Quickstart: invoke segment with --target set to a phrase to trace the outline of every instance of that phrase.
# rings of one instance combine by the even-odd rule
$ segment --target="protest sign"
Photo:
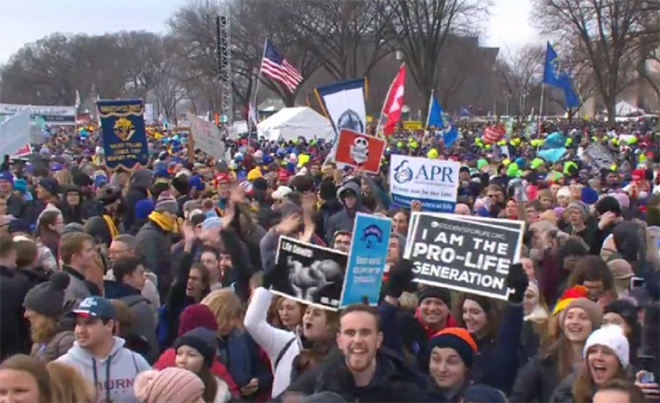
[[[483,221],[476,217],[458,216],[439,214],[416,213],[417,217],[415,226],[408,235],[412,238],[404,255],[413,262],[415,279],[419,283],[506,300],[509,292],[506,283],[509,267],[519,259],[524,228],[524,223],[518,221],[496,220]],[[497,221],[507,224],[498,225]]]
[[[148,146],[144,118],[144,105],[142,99],[118,99],[114,100],[98,100],[97,105],[101,126],[106,166],[111,170],[115,170],[120,167],[130,170],[139,165],[146,166],[148,162]]]
[[[276,258],[275,273],[271,291],[277,294],[285,296],[306,304],[311,304],[327,309],[337,310],[339,306],[343,287],[348,256],[343,252],[302,242],[298,240],[286,237],[280,237]]]
[[[225,149],[225,145],[218,127],[212,122],[206,121],[198,117],[193,113],[187,113],[187,119],[190,124],[190,130],[196,148],[220,160],[224,159]]]
[[[615,158],[605,145],[596,143],[591,143],[584,151],[584,156],[594,165],[599,169],[610,169],[615,162]]]
[[[75,125],[76,108],[72,106],[43,106],[7,104],[0,104],[0,115],[11,116],[26,108],[30,108],[32,119],[42,118],[48,125]]]
[[[367,297],[370,305],[377,305],[387,256],[392,224],[391,219],[370,215],[358,213],[355,218],[351,248],[348,257],[348,263],[343,290],[342,290],[340,307],[342,308],[351,304],[363,302],[363,297]]]
[[[0,123],[0,155],[13,155],[28,146],[29,146],[30,134],[31,116],[29,107],[24,109]]]
[[[381,160],[386,144],[384,140],[371,136],[346,129],[340,131],[337,143],[337,148],[335,156],[335,161],[352,167],[361,168],[365,171],[371,173],[378,174]]]
[[[434,212],[454,212],[456,202],[460,164],[454,161],[435,160],[424,158],[401,155],[392,155],[389,178],[392,199],[397,204],[409,207],[414,200],[421,201],[423,210]]]

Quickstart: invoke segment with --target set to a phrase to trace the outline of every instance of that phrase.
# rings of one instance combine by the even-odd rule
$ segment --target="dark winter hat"
[[[431,298],[435,298],[439,299],[444,302],[447,306],[451,306],[451,295],[449,291],[445,289],[440,288],[436,287],[428,286],[421,289],[418,293],[419,296],[418,301],[420,305],[424,299]]]
[[[204,358],[204,362],[209,369],[212,365],[215,357],[217,346],[216,333],[208,329],[202,328],[196,328],[186,333],[175,341],[174,346],[175,351],[182,346],[188,346],[193,348],[199,352]]]
[[[40,186],[47,191],[53,196],[57,196],[59,192],[59,184],[56,178],[46,177],[46,178],[42,178],[39,183],[39,187]]]
[[[606,196],[597,202],[595,207],[597,212],[601,215],[605,214],[607,212],[612,212],[619,216],[621,215],[621,206],[618,200],[611,196]]]
[[[205,328],[215,333],[218,329],[218,326],[216,318],[212,311],[206,305],[198,304],[193,304],[184,309],[179,319],[179,328],[178,335],[180,336],[196,328]]]
[[[467,403],[507,403],[508,401],[504,395],[501,391],[495,388],[485,385],[481,384],[477,384],[469,387],[464,391],[463,396],[463,401]]]
[[[8,230],[10,234],[20,233],[24,233],[28,234],[32,232],[30,224],[26,221],[22,219],[17,219],[9,222],[8,226]]]
[[[30,290],[25,296],[23,304],[25,308],[52,319],[58,319],[64,312],[64,290],[68,287],[70,280],[69,275],[63,272],[57,272],[50,276],[49,281],[38,285]]]
[[[268,187],[268,183],[266,179],[262,177],[258,177],[252,181],[252,184],[253,190],[258,191],[256,190],[262,191],[266,191]]]
[[[429,353],[435,348],[449,348],[454,349],[461,358],[466,366],[469,368],[473,365],[475,357],[478,351],[475,341],[466,329],[455,327],[449,327],[451,328],[446,328],[436,334],[429,342]]]
[[[188,177],[186,175],[182,174],[178,175],[173,179],[171,184],[174,189],[181,194],[188,194],[190,190],[190,186]]]
[[[616,300],[609,303],[603,308],[603,315],[610,313],[615,313],[621,316],[630,328],[630,329],[634,329],[639,326],[638,317],[638,309],[636,305],[632,302],[627,300],[619,299],[621,300]]]
[[[68,224],[66,224],[63,229],[61,233],[61,237],[67,234],[79,232],[80,233],[85,233],[85,228],[82,224],[74,222]]]

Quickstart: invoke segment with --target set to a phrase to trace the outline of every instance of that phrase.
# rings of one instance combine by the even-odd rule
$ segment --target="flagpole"
[[[255,91],[253,99],[254,112],[256,113],[255,120],[259,120],[258,114],[257,97],[260,84],[260,81],[262,74],[263,61],[265,57],[268,38],[267,37],[264,41],[262,56],[261,62],[257,79],[255,86]],[[250,121],[250,126],[254,125],[254,128],[256,132],[256,122],[252,122],[251,116],[248,116],[248,120]],[[257,138],[258,140],[258,134],[255,134]],[[249,115],[249,109],[248,112]]]
[[[429,105],[427,113],[427,117],[424,130],[425,132],[428,131],[428,127],[430,118],[431,109],[433,102],[434,94],[434,90],[433,88],[429,99]]]
[[[540,98],[539,122],[537,130],[538,130],[538,138],[540,138],[541,134],[541,124],[543,117],[543,113],[544,93],[545,85],[546,84],[542,83],[542,89],[541,93]]]

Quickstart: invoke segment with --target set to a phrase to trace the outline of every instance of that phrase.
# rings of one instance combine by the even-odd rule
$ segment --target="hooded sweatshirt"
[[[76,341],[71,349],[56,361],[74,366],[83,377],[92,384],[96,386],[97,401],[106,402],[110,401],[126,403],[139,402],[134,393],[133,386],[135,379],[139,373],[150,369],[149,365],[143,357],[123,347],[124,339],[114,336],[114,344],[108,356],[102,359],[97,359],[79,345]]]
[[[361,190],[359,185],[353,181],[349,181],[338,190],[338,196],[344,208],[330,217],[326,231],[326,242],[331,246],[336,231],[352,231],[356,214],[358,212],[362,212],[361,194]],[[345,204],[345,193],[348,191],[352,191],[355,195],[357,199],[354,208],[348,209]]]

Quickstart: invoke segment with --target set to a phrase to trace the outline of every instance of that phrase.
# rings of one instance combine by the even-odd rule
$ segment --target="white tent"
[[[277,140],[281,138],[287,141],[303,137],[309,141],[314,138],[328,140],[332,139],[335,135],[333,127],[329,120],[308,107],[294,107],[292,108],[284,108],[257,125],[258,136],[263,136],[269,140]]]
[[[638,108],[625,101],[619,101],[615,106],[615,116],[621,117],[626,116],[637,114],[644,114],[644,111],[640,108]],[[605,108],[602,113],[607,114],[607,110]]]

